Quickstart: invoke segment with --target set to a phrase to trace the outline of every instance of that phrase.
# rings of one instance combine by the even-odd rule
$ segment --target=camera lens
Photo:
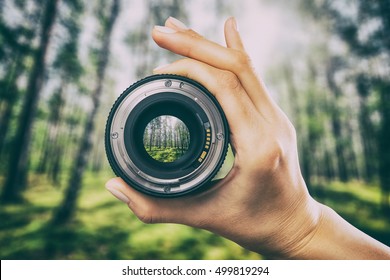
[[[209,91],[199,83],[185,77],[174,75],[152,75],[137,82],[124,91],[114,104],[109,115],[106,127],[105,141],[107,157],[114,172],[132,187],[144,193],[161,197],[173,197],[203,190],[222,166],[228,149],[228,125],[224,114],[217,101]]]

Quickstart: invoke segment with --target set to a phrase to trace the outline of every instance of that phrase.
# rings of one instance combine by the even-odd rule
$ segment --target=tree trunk
[[[11,99],[6,101],[4,107],[5,107],[3,111],[1,112],[0,121],[0,155],[2,155],[2,153],[5,147],[6,143],[8,129],[11,122],[11,120],[13,113],[14,106],[16,99],[17,98],[13,98]],[[15,95],[16,93],[16,88],[15,90]]]
[[[61,156],[60,156],[63,152],[64,148],[62,146],[58,145],[54,147],[56,147],[57,152],[52,156],[54,156],[49,172],[49,177],[56,187],[60,185],[60,181],[59,176],[61,172]]]
[[[51,98],[49,104],[51,109],[47,123],[42,147],[41,152],[39,163],[36,170],[40,174],[47,173],[47,174],[51,173],[46,171],[53,166],[54,159],[58,153],[59,128],[63,110],[64,108],[64,100],[65,84],[64,78],[62,78],[60,87],[58,89]]]
[[[347,135],[349,135],[350,136],[347,143],[346,156],[348,164],[347,166],[348,168],[348,173],[350,178],[361,179],[361,171],[358,165],[358,161],[355,148],[354,141],[355,137],[353,136],[358,134],[354,132],[353,126],[351,121],[350,120],[345,123],[345,124]],[[351,110],[349,109],[348,115],[352,114]]]
[[[338,175],[340,180],[344,182],[348,181],[349,175],[347,166],[346,151],[345,139],[342,132],[342,121],[340,116],[341,110],[340,112],[339,105],[340,97],[342,93],[335,80],[334,75],[338,68],[337,63],[338,63],[337,58],[331,58],[327,70],[326,74],[327,82],[328,86],[334,97],[334,102],[332,103],[331,114],[331,124],[334,137],[335,141],[335,146],[337,158]]]
[[[376,176],[377,172],[377,146],[375,142],[377,134],[370,118],[370,114],[367,107],[366,102],[366,98],[361,97],[359,115],[359,123],[362,142],[363,149],[364,163],[364,180],[371,183]]]
[[[381,190],[382,198],[382,206],[384,210],[389,211],[390,209],[390,203],[389,199],[390,191],[390,93],[390,82],[381,81],[381,83],[379,92],[380,96],[380,104],[379,108],[382,118],[379,136],[378,138],[379,156],[379,174]]]
[[[93,107],[87,118],[82,139],[79,148],[76,161],[73,167],[64,198],[64,200],[55,213],[52,222],[57,225],[67,223],[73,216],[75,209],[78,195],[82,185],[82,176],[87,164],[88,157],[90,153],[92,144],[92,135],[94,130],[95,118],[97,114],[100,103],[100,98],[102,90],[105,73],[109,58],[110,48],[110,40],[114,24],[119,13],[119,0],[113,0],[112,4],[111,13],[104,29],[104,32],[102,38],[102,47],[100,51],[100,59],[97,66],[97,84],[92,96]]]
[[[49,43],[57,12],[59,0],[48,0],[44,12],[39,46],[34,56],[34,62],[29,79],[26,93],[26,97],[22,109],[18,123],[18,128],[13,143],[13,149],[10,154],[10,158],[7,178],[3,189],[2,198],[3,201],[11,202],[20,200],[20,193],[22,189],[20,178],[25,178],[27,173],[27,169],[29,157],[28,153],[31,139],[32,127],[36,112],[39,98],[39,94],[43,83],[45,68],[45,58]]]
[[[0,91],[3,96],[2,96],[4,104],[3,109],[0,116],[0,155],[2,155],[6,141],[8,129],[13,115],[13,112],[19,96],[19,91],[17,87],[17,79],[22,71],[23,67],[23,62],[22,64],[23,59],[21,54],[17,53],[14,58],[14,62],[10,68],[8,78],[3,86],[5,88],[1,88]]]
[[[292,120],[295,128],[298,133],[299,137],[298,141],[299,153],[300,151],[299,158],[301,163],[302,169],[302,174],[309,188],[311,187],[311,183],[312,171],[311,167],[312,165],[310,144],[309,138],[305,132],[309,130],[303,126],[301,115],[304,110],[300,104],[300,95],[298,92],[296,85],[293,80],[293,72],[291,64],[286,64],[283,68],[283,78],[285,82],[287,88],[288,96],[287,94],[288,103],[292,112]]]
[[[50,129],[51,131],[51,125],[48,123],[46,127],[45,133],[43,138],[43,142],[42,146],[40,150],[41,154],[40,155],[39,162],[37,166],[36,171],[38,174],[42,174],[45,173],[47,168],[50,150],[51,148],[51,144],[49,140],[49,135],[51,134]]]

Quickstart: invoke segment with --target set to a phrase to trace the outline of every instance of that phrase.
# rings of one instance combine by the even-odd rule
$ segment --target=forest
[[[157,117],[150,121],[145,128],[143,140],[144,147],[148,154],[154,159],[161,162],[173,162],[183,156],[188,149],[190,144],[190,133],[186,125],[179,119],[173,116],[167,115],[164,115]]]
[[[109,111],[116,98],[131,84],[152,73],[152,69],[180,58],[158,47],[149,35],[154,25],[162,25],[169,16],[176,17],[210,40],[224,44],[223,23],[230,16],[235,16],[247,50],[256,69],[274,98],[296,127],[301,169],[310,192],[317,200],[331,207],[352,224],[385,244],[390,245],[390,4],[387,0],[239,0],[40,0],[0,0],[0,259],[261,259],[265,257],[244,249],[232,242],[206,231],[170,224],[145,225],[104,189],[105,182],[114,175],[107,162],[104,146],[104,130]],[[183,122],[164,116],[150,121],[144,132],[145,149],[153,159],[164,162],[174,161],[188,149],[191,137]]]

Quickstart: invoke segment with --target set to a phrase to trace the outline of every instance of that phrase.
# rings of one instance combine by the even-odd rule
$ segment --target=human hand
[[[295,130],[289,120],[272,99],[256,73],[245,50],[234,18],[228,19],[225,24],[226,48],[204,38],[174,18],[168,18],[164,27],[156,26],[152,33],[153,38],[159,46],[186,57],[171,64],[155,69],[155,73],[177,74],[191,78],[201,83],[213,93],[225,112],[231,132],[230,138],[235,157],[233,168],[227,176],[207,191],[195,195],[172,199],[155,198],[139,193],[119,178],[112,179],[105,185],[115,196],[127,203],[130,209],[145,223],[162,223],[166,222],[183,224],[208,230],[230,239],[250,250],[276,257],[293,257],[310,240],[320,217],[320,207],[309,195],[299,167]]]

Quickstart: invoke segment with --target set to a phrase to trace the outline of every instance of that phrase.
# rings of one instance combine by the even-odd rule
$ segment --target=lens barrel
[[[114,172],[132,187],[144,193],[160,197],[176,197],[204,190],[222,166],[228,149],[229,139],[229,129],[224,113],[214,96],[201,84],[191,79],[176,75],[164,74],[149,76],[135,83],[125,90],[115,102],[108,117],[105,134],[105,144],[108,160]]]

